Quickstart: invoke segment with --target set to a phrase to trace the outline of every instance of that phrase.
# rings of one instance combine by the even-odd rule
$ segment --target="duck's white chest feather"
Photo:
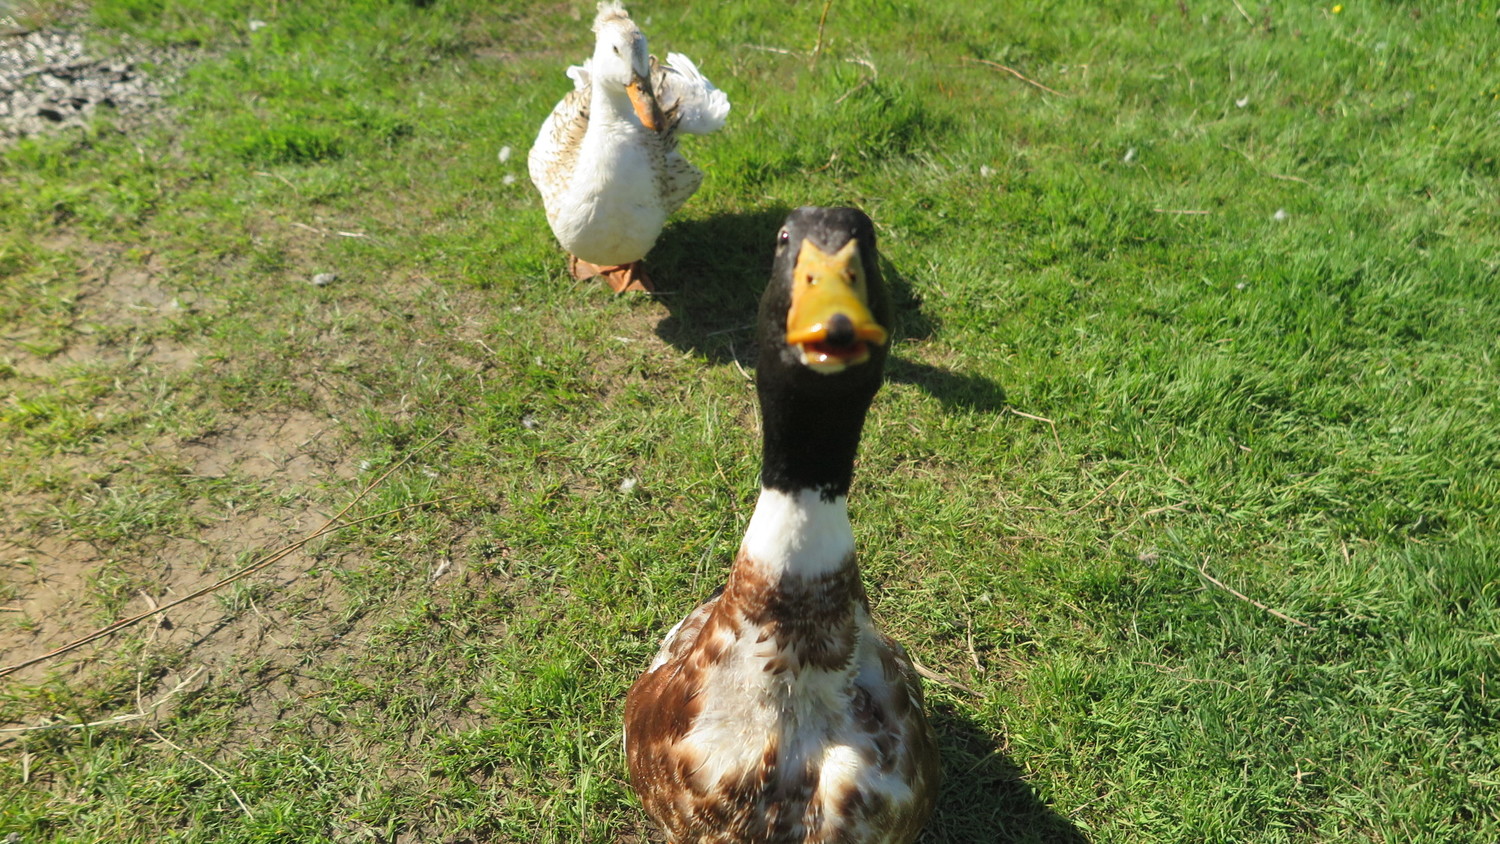
[[[667,185],[668,157],[665,138],[641,125],[626,95],[596,85],[578,89],[560,102],[543,126],[528,158],[531,175],[540,192],[551,228],[561,244],[576,257],[601,266],[625,264],[642,259],[654,244],[670,211],[662,196]]]
[[[922,712],[920,687],[902,650],[873,627],[859,578],[842,500],[827,502],[766,491],[758,505],[725,591],[674,627],[652,668],[638,681],[627,700],[627,749],[632,777],[649,810],[674,842],[801,844],[837,841],[864,844],[905,844],[912,841],[933,806],[938,776],[933,736]]]
[[[549,222],[562,245],[578,258],[601,265],[623,264],[644,258],[664,226],[667,214],[661,200],[661,171],[664,162],[657,140],[645,128],[620,120],[594,121],[583,137],[568,187],[546,206]]]
[[[751,624],[727,642],[721,663],[707,669],[700,683],[701,707],[693,725],[674,750],[688,774],[687,793],[719,795],[720,805],[707,814],[726,811],[730,824],[754,832],[743,839],[795,842],[846,841],[873,842],[907,842],[905,824],[891,824],[892,817],[926,812],[916,791],[927,777],[914,753],[928,747],[924,724],[906,718],[915,707],[902,705],[902,717],[896,718],[888,684],[899,677],[886,677],[880,652],[885,646],[862,611],[856,622],[856,652],[846,667],[776,670],[790,656]]]

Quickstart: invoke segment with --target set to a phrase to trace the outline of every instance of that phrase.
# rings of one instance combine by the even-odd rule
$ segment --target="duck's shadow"
[[[701,355],[714,365],[736,361],[747,368],[753,366],[755,337],[754,325],[759,299],[770,273],[776,233],[790,210],[784,206],[773,206],[756,212],[720,214],[707,219],[685,220],[671,224],[651,252],[647,264],[659,290],[654,298],[669,311],[656,327],[656,334],[675,348]]]
[[[657,335],[675,348],[702,356],[714,365],[735,362],[748,371],[755,362],[755,324],[758,302],[771,272],[775,235],[791,209],[778,205],[754,212],[722,214],[706,219],[680,221],[671,225],[651,253],[648,265],[660,288],[655,297],[669,312],[656,326]],[[894,354],[887,365],[887,377],[893,382],[913,384],[934,396],[947,407],[959,406],[991,411],[1002,410],[1006,399],[1003,388],[983,377],[956,373],[931,365],[901,358],[901,341],[923,341],[940,331],[940,323],[924,312],[922,299],[906,276],[882,254],[880,270],[892,298],[896,318]]]
[[[999,750],[999,740],[974,721],[950,707],[939,705],[930,708],[929,715],[939,740],[944,778],[939,804],[919,841],[923,844],[953,843],[972,844],[1088,844],[1089,839],[1071,822],[1055,812],[1033,792],[1021,769]]]

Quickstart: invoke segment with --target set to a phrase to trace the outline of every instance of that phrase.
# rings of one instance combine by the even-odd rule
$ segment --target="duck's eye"
[[[784,246],[789,243],[789,234],[786,229],[782,229],[778,234],[777,239],[778,246]]]

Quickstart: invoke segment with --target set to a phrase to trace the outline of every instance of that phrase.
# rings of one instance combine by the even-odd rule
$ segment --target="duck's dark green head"
[[[890,307],[879,271],[873,225],[865,214],[854,208],[801,207],[791,213],[778,234],[772,278],[760,305],[760,337],[762,352],[776,347],[781,356],[815,373],[830,375],[870,363],[879,371],[889,340]]]
[[[756,374],[765,432],[764,484],[787,491],[817,487],[829,496],[846,494],[864,416],[881,383],[891,335],[891,306],[879,269],[873,223],[863,212],[852,208],[802,207],[792,212],[779,232],[771,279],[760,305],[758,325],[759,356]]]

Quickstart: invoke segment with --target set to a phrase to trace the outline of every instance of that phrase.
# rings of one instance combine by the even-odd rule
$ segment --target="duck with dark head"
[[[671,629],[654,661],[627,694],[625,746],[631,779],[648,813],[673,844],[910,844],[933,809],[940,777],[936,742],[924,713],[920,682],[903,648],[874,627],[858,567],[846,503],[863,422],[881,383],[891,335],[889,298],[879,271],[873,224],[857,209],[804,207],[792,212],[777,236],[774,270],[759,309],[757,383],[763,426],[761,493],[724,589]]]

